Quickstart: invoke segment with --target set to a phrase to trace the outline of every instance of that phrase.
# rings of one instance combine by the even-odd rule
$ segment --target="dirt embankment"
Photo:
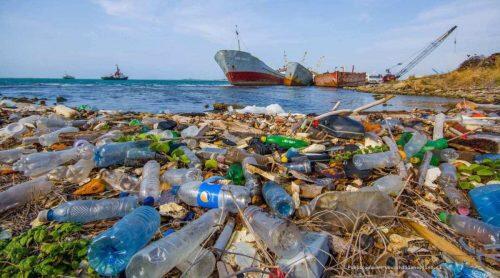
[[[463,98],[480,103],[489,103],[500,104],[500,53],[495,53],[488,57],[474,56],[466,60],[455,70],[445,74],[433,75],[419,78],[411,77],[405,80],[382,84],[361,86],[353,89],[360,91],[381,94],[393,94],[414,95],[437,96],[455,98]]]

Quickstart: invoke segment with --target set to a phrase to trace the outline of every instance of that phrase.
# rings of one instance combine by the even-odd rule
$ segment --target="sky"
[[[115,64],[119,64],[123,72],[134,79],[223,79],[224,75],[213,58],[218,49],[237,49],[234,28],[238,24],[242,48],[274,68],[283,66],[285,52],[288,61],[298,61],[318,72],[322,72],[340,67],[373,73],[383,73],[385,69],[400,62],[408,62],[412,56],[454,25],[459,28],[436,50],[409,74],[422,75],[453,70],[470,54],[489,54],[500,51],[500,0],[455,0],[451,1],[423,0],[324,0],[312,1],[252,0],[248,1],[206,0],[202,1],[146,0],[23,0],[0,0],[0,77],[43,77],[58,78],[66,72],[80,78],[95,78],[113,72]]]

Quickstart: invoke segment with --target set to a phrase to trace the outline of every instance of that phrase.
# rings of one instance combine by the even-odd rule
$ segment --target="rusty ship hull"
[[[271,68],[259,59],[250,54],[251,53],[235,50],[220,50],[215,55],[215,60],[221,68],[230,83],[237,86],[252,86],[275,85],[282,85],[284,76]]]
[[[335,72],[319,74],[314,77],[314,83],[316,86],[327,87],[352,87],[364,85],[366,82],[366,73],[347,72],[335,71]]]
[[[313,82],[313,76],[311,72],[305,67],[299,63],[295,62],[289,62],[286,66],[286,70],[284,80],[284,85],[291,86],[308,86],[312,84]]]

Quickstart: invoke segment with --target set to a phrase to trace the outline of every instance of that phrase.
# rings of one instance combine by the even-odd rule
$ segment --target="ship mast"
[[[238,49],[239,51],[241,50],[240,45],[240,41],[239,36],[238,27],[239,26],[235,25],[235,32],[238,45]]]

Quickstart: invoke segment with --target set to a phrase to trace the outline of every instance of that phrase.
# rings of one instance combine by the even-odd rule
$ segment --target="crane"
[[[383,78],[383,82],[387,82],[398,79],[402,76],[407,73],[412,69],[439,46],[458,26],[455,25],[445,33],[438,38],[427,46],[421,51],[419,52],[417,56],[413,59],[396,74],[391,74],[390,69],[386,69],[387,73]]]

